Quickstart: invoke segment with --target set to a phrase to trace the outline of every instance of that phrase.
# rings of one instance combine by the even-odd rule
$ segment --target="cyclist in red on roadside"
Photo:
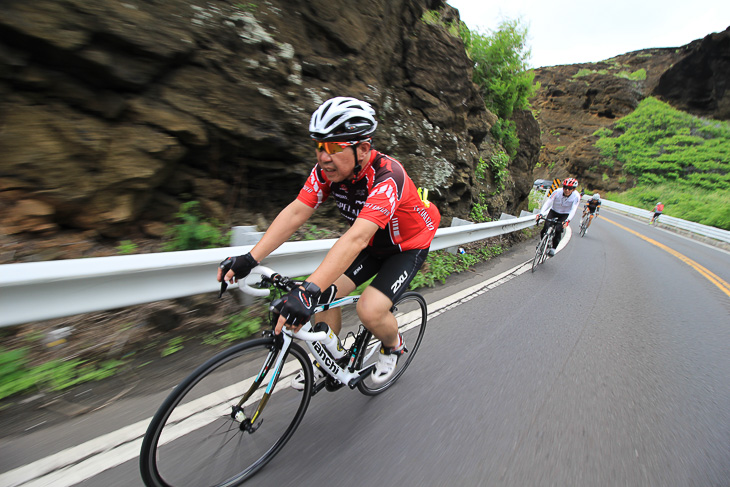
[[[421,199],[415,185],[400,162],[375,150],[371,140],[377,127],[374,110],[369,103],[351,97],[336,97],[324,102],[311,116],[309,129],[318,161],[296,199],[282,210],[250,253],[226,259],[218,269],[217,281],[244,278],[261,261],[288,239],[330,195],[334,197],[341,214],[352,225],[337,241],[319,266],[301,286],[288,294],[276,327],[277,335],[285,326],[296,331],[309,320],[323,290],[335,284],[337,298],[349,295],[357,286],[376,276],[357,302],[357,312],[364,325],[382,344],[378,362],[372,373],[373,383],[384,383],[394,374],[398,357],[407,350],[390,309],[394,303],[406,290],[427,256],[441,217],[435,205]],[[318,313],[317,320],[326,322],[337,335],[342,327],[340,309]],[[304,382],[303,377],[294,379],[292,387]],[[231,270],[223,275],[223,268]]]
[[[657,202],[653,210],[654,214],[650,222],[650,224],[652,224],[656,222],[656,221],[663,212],[664,208],[664,206],[661,202]]]

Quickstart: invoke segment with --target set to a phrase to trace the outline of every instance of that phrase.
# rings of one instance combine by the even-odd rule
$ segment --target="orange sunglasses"
[[[342,152],[346,147],[356,144],[355,142],[322,142],[314,141],[316,149],[321,152],[324,151],[329,154],[333,154]]]

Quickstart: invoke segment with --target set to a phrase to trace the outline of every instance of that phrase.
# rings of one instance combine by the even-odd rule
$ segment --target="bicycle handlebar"
[[[252,287],[249,283],[249,279],[254,275],[259,275],[271,281],[272,276],[279,275],[271,269],[260,265],[251,270],[249,275],[241,281],[239,281],[239,290],[245,294],[262,297],[268,296],[270,293],[270,289],[261,289]]]
[[[259,265],[253,269],[247,277],[239,281],[239,290],[245,294],[263,297],[270,295],[270,289],[253,288],[249,283],[252,276],[256,275],[261,276],[262,280],[267,282],[280,289],[287,291],[291,290],[297,283],[277,273],[273,270],[267,267]],[[327,333],[321,331],[317,332],[313,332],[302,329],[296,332],[284,329],[283,332],[301,340],[310,342],[319,341],[324,341],[327,337]]]

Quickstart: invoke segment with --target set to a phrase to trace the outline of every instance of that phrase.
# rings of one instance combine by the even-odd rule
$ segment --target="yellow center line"
[[[626,227],[609,219],[602,217],[601,219],[619,227],[622,229],[635,235],[651,244],[656,246],[668,252],[693,268],[715,285],[729,297],[730,297],[730,285],[718,276],[696,262],[673,249],[669,247]]]

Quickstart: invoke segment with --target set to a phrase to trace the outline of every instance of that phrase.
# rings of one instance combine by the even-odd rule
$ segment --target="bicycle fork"
[[[284,360],[292,340],[290,336],[282,333],[283,345],[279,348],[275,343],[271,348],[262,367],[254,381],[238,403],[238,404],[232,407],[231,417],[235,420],[240,423],[240,429],[249,433],[255,432],[262,423],[263,419],[256,425],[254,425],[255,421],[259,418],[265,407],[277,383],[281,373]],[[250,418],[246,417],[243,406],[261,385],[272,367],[273,364],[273,374],[254,413]]]

